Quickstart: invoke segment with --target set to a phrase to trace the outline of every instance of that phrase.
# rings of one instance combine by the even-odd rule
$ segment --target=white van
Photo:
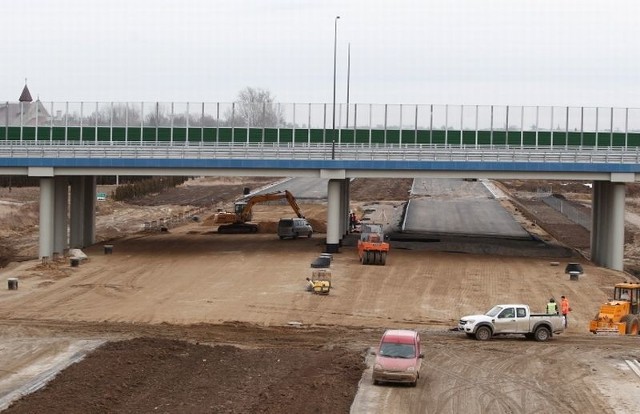
[[[311,226],[306,219],[302,218],[283,218],[279,220],[278,226],[277,233],[280,239],[289,238],[295,239],[301,236],[312,237],[313,231]]]

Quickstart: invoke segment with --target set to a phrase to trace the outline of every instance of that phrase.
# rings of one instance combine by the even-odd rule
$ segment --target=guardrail
[[[53,159],[186,159],[194,160],[209,159],[293,160],[404,161],[494,162],[525,163],[559,163],[636,164],[640,163],[640,148],[609,147],[605,148],[581,147],[560,148],[556,147],[454,146],[419,144],[387,145],[343,144],[317,144],[221,143],[129,143],[113,142],[89,144],[85,142],[71,142],[66,144],[0,141],[0,158]]]

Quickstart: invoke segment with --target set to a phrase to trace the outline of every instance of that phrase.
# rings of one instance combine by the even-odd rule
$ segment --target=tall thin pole
[[[336,70],[337,48],[337,23],[341,16],[336,16],[334,20],[334,48],[333,71],[333,105],[332,128],[332,139],[335,143],[335,124],[336,112],[335,114],[336,108]]]
[[[349,122],[349,113],[350,91],[350,43],[348,43],[348,57],[347,76],[347,80],[346,101],[346,105],[347,109],[346,118],[346,126],[344,127],[348,128]]]

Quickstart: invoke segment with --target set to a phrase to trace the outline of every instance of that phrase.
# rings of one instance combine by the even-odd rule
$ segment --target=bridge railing
[[[246,143],[325,143],[329,142],[363,144],[435,144],[465,146],[558,146],[631,147],[640,146],[640,108],[470,105],[360,104],[293,103],[240,103],[80,102],[37,102],[0,102],[0,140],[58,142],[84,141],[91,143],[120,141],[137,143],[184,142]]]
[[[80,141],[63,144],[53,143],[19,142],[7,140],[0,142],[0,158],[31,159],[224,159],[248,159],[252,160],[267,159],[303,160],[392,161],[427,161],[531,163],[595,163],[640,164],[640,148],[611,147],[605,148],[584,147],[562,148],[556,147],[462,146],[426,144],[377,145],[351,144],[310,144],[306,145],[249,143],[226,143],[222,144],[204,143],[141,143],[143,144],[126,142],[89,144]]]

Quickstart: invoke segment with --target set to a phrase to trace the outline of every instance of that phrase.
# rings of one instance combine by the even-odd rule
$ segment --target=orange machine
[[[385,240],[382,226],[378,224],[361,224],[361,229],[360,238],[358,241],[358,250],[359,258],[363,265],[385,265],[390,246]]]
[[[304,218],[294,196],[287,190],[275,192],[255,195],[244,201],[234,203],[234,213],[224,212],[218,212],[215,216],[215,224],[221,224],[218,228],[218,233],[254,233],[258,231],[258,225],[249,222],[252,218],[252,209],[255,204],[271,201],[286,199],[289,204],[299,218]]]
[[[590,323],[589,328],[591,333],[600,334],[638,335],[640,322],[639,320],[640,302],[640,284],[636,283],[619,283],[615,285],[613,299],[601,305],[598,313]]]

